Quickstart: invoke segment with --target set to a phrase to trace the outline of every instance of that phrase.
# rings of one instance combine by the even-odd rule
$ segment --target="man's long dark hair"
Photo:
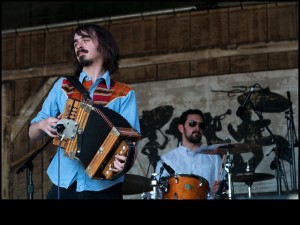
[[[86,36],[86,34],[92,39],[97,41],[98,43],[98,47],[97,51],[101,53],[103,56],[103,65],[104,69],[109,71],[111,75],[119,69],[119,58],[120,60],[119,50],[117,45],[113,37],[109,31],[103,27],[100,26],[95,24],[83,24],[76,28],[73,34],[71,47],[73,52],[75,68],[75,76],[79,77],[80,74],[83,68],[79,63],[76,57],[76,53],[74,50],[73,39],[75,34],[82,36]]]

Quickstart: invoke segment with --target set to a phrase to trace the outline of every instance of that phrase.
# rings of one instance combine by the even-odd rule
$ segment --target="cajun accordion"
[[[56,128],[60,138],[53,138],[53,144],[64,148],[64,156],[70,158],[79,160],[84,167],[87,174],[90,178],[97,179],[113,179],[122,174],[121,172],[117,173],[108,169],[113,166],[114,157],[116,154],[123,155],[127,155],[127,159],[124,167],[131,167],[133,163],[129,164],[129,158],[134,159],[135,147],[141,136],[135,129],[133,129],[128,121],[118,113],[106,107],[100,105],[94,106],[87,101],[79,101],[75,99],[68,98],[61,120],[57,123]]]

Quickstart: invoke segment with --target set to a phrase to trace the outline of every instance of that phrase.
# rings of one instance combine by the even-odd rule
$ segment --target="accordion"
[[[89,177],[95,179],[114,179],[128,171],[133,164],[133,160],[135,152],[135,147],[141,136],[135,129],[133,129],[128,121],[118,113],[106,107],[100,105],[94,106],[90,103],[86,101],[79,101],[75,99],[68,98],[61,120],[57,123],[56,128],[60,138],[53,138],[53,144],[64,148],[64,156],[65,156],[71,159],[76,159],[80,161]],[[127,159],[124,166],[124,171],[117,173],[108,169],[113,166],[113,162],[116,154],[127,155]]]

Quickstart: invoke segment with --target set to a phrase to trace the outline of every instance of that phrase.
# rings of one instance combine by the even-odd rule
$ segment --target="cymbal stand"
[[[249,101],[249,103],[252,108],[257,115],[264,126],[269,133],[272,138],[273,143],[277,146],[272,150],[274,150],[275,156],[273,162],[274,162],[276,166],[276,170],[275,175],[276,173],[277,188],[277,192],[280,197],[281,195],[282,190],[281,183],[281,179],[283,176],[284,180],[285,181],[286,181],[285,176],[282,170],[281,164],[279,158],[279,151],[281,150],[278,142],[275,136],[271,131],[268,126],[265,122],[261,113],[262,112],[258,112],[258,111],[252,102],[253,101]],[[285,182],[284,181],[287,191],[288,189],[287,182]]]
[[[231,180],[232,172],[231,170],[232,164],[229,152],[227,150],[226,160],[225,167],[225,171],[226,169],[228,176],[227,174],[228,182],[228,197],[231,201],[233,194],[232,182]]]
[[[251,199],[251,187],[253,183],[252,181],[246,181],[245,183],[248,187],[248,198]],[[247,161],[246,173],[250,172],[249,161]]]
[[[294,122],[293,117],[294,112],[293,114],[292,104],[290,100],[290,95],[288,90],[287,94],[288,92],[289,107],[290,105],[289,110],[285,111],[285,118],[287,119],[288,135],[289,149],[291,152],[292,159],[291,168],[291,189],[292,191],[296,191],[297,190],[296,179],[295,157],[295,152],[294,147],[298,147],[298,142],[295,130]]]
[[[251,199],[251,187],[253,183],[252,181],[248,181],[244,183],[248,186],[248,198]]]

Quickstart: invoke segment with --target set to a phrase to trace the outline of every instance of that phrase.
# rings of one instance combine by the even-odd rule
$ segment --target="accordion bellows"
[[[86,170],[87,175],[91,178],[96,179],[114,179],[121,173],[116,173],[108,169],[113,166],[114,157],[116,154],[127,155],[127,160],[134,155],[135,147],[141,136],[135,129],[133,129],[128,121],[118,113],[104,106],[92,106],[90,103],[70,98],[68,98],[62,117],[56,128],[59,124],[63,126],[62,131],[57,130],[61,138],[56,138],[53,140],[53,144],[64,148],[64,155],[69,158],[79,160]]]

